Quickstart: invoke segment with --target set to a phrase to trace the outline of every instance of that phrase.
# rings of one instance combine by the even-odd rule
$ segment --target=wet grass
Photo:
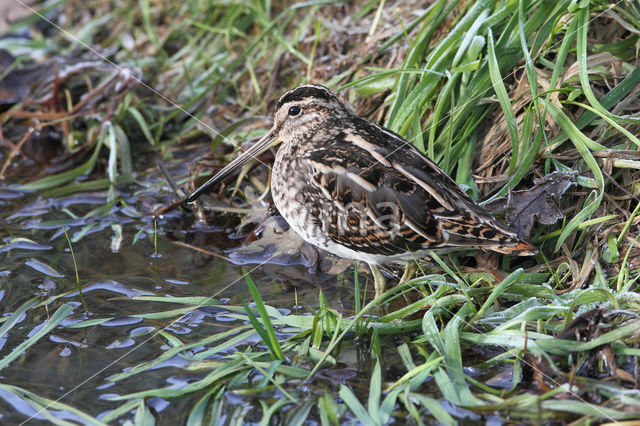
[[[299,424],[306,422],[384,424],[392,420],[425,423],[506,421],[586,424],[639,418],[638,372],[640,299],[637,282],[640,257],[638,218],[639,121],[638,114],[640,10],[634,2],[508,1],[435,1],[418,10],[412,3],[364,2],[357,7],[321,1],[290,4],[263,2],[141,2],[124,4],[102,0],[87,4],[47,3],[38,10],[74,35],[74,39],[32,16],[12,25],[13,32],[30,28],[32,38],[2,38],[0,46],[17,55],[57,57],[55,76],[37,69],[10,88],[18,95],[20,85],[36,87],[1,116],[4,145],[0,152],[7,191],[53,201],[46,215],[46,240],[73,252],[72,278],[60,278],[40,264],[36,269],[60,286],[33,297],[10,298],[20,280],[19,250],[44,251],[37,234],[18,228],[32,223],[16,216],[34,217],[40,206],[3,207],[1,286],[5,303],[0,321],[0,372],[20,366],[54,334],[101,333],[101,325],[127,318],[145,323],[130,337],[137,343],[123,357],[145,345],[155,350],[87,383],[103,410],[95,412],[61,392],[34,393],[29,384],[2,380],[1,387],[49,422],[111,423],[129,419],[141,424],[163,414],[157,401],[167,401],[173,416],[190,424],[247,422]],[[555,171],[578,172],[577,185],[559,202],[564,221],[535,225],[530,240],[542,253],[530,259],[501,257],[500,266],[484,273],[468,255],[433,255],[418,278],[388,290],[379,300],[371,300],[372,286],[365,276],[347,270],[334,280],[346,286],[352,304],[342,306],[319,291],[315,306],[264,302],[265,288],[252,283],[255,268],[223,288],[247,282],[251,303],[209,294],[163,293],[127,296],[127,312],[112,297],[110,309],[91,310],[95,295],[86,292],[81,305],[77,286],[88,289],[98,280],[76,258],[76,245],[109,229],[112,253],[146,239],[150,260],[163,257],[158,238],[170,239],[177,225],[184,234],[195,232],[190,221],[177,224],[176,216],[193,217],[176,205],[210,167],[220,167],[232,157],[236,146],[268,129],[269,111],[282,91],[305,82],[323,83],[340,92],[360,113],[400,133],[438,162],[473,198],[487,202],[532,185],[533,179]],[[260,165],[219,191],[227,213],[249,212],[241,224],[225,227],[242,236],[248,222],[262,222],[269,197],[265,166]],[[210,314],[210,333],[181,333],[179,327],[192,316]],[[64,146],[56,161],[39,168],[38,153],[54,143]],[[157,381],[156,371],[178,366],[180,373]],[[109,57],[84,56],[88,45]],[[206,146],[214,155],[196,164]],[[59,133],[59,139],[40,136],[48,129]],[[162,276],[157,264],[149,276]],[[136,232],[124,224],[135,219]],[[96,196],[90,204],[84,193]]]

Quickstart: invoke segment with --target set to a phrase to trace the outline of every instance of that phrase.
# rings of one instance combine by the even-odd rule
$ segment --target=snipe
[[[278,141],[284,145],[278,150],[272,172],[271,183],[273,199],[278,210],[296,232],[308,242],[337,255],[367,262],[370,266],[375,279],[376,297],[384,291],[385,281],[375,265],[401,261],[411,261],[424,256],[428,251],[457,248],[480,248],[513,255],[533,255],[536,250],[472,200],[432,161],[400,136],[357,115],[328,88],[317,85],[304,85],[287,92],[280,98],[275,111],[273,127],[263,138],[187,197],[186,202],[193,202],[203,193]]]

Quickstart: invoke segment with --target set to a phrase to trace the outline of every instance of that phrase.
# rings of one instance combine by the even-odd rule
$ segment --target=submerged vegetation
[[[0,218],[0,421],[15,422],[36,419],[60,424],[170,421],[187,423],[382,424],[392,421],[421,423],[518,422],[590,424],[640,418],[639,361],[640,352],[639,229],[640,117],[640,8],[636,2],[514,0],[494,1],[434,0],[417,6],[411,1],[310,2],[174,1],[57,0],[37,3],[0,38]],[[391,288],[378,300],[372,300],[373,282],[352,265],[348,270],[329,257],[300,248],[288,233],[247,258],[226,250],[264,237],[269,209],[268,167],[271,152],[192,211],[179,204],[194,185],[234,156],[235,147],[266,131],[274,103],[284,90],[306,82],[324,84],[340,93],[360,114],[397,131],[429,155],[472,196],[518,226],[541,252],[533,258],[492,258],[476,253],[431,254],[414,280]],[[569,183],[550,190],[543,178],[555,172]],[[248,264],[243,271],[228,261]]]

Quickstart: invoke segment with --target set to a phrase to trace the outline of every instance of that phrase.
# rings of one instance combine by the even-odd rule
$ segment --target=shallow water
[[[240,299],[252,300],[243,277],[243,269],[250,273],[266,304],[289,312],[313,314],[317,308],[320,288],[332,306],[348,315],[353,304],[352,269],[338,275],[314,273],[308,265],[283,266],[282,262],[305,263],[304,259],[276,256],[277,263],[255,264],[273,257],[274,249],[232,253],[240,267],[223,258],[203,254],[175,243],[182,242],[229,257],[229,248],[242,246],[242,240],[254,227],[250,226],[240,235],[228,235],[233,230],[223,227],[230,222],[226,216],[220,225],[195,227],[191,212],[174,210],[156,219],[144,213],[171,202],[171,195],[134,190],[122,194],[122,201],[92,217],[84,218],[88,212],[103,207],[107,192],[87,193],[45,200],[36,195],[3,189],[0,194],[0,306],[5,319],[31,299],[33,305],[0,340],[0,360],[37,332],[54,312],[66,304],[73,307],[73,312],[51,331],[0,371],[0,381],[4,384],[17,386],[45,398],[62,402],[98,418],[123,403],[106,400],[111,396],[167,386],[180,387],[204,374],[184,369],[189,363],[180,357],[174,357],[146,372],[117,383],[108,382],[107,378],[158,356],[168,349],[165,339],[157,335],[158,330],[164,330],[184,342],[194,341],[226,330],[238,323],[218,313],[224,312],[224,304],[240,305]],[[204,296],[223,302],[223,307],[205,306],[196,309],[174,322],[173,318],[141,318],[136,315],[160,312],[176,308],[173,304],[132,300],[143,295],[174,297]],[[18,423],[28,419],[46,421],[46,417],[21,397],[0,388],[0,423]],[[317,381],[332,386],[357,379],[358,373],[365,366],[354,348],[341,351],[338,368],[320,374]],[[202,394],[170,399],[148,398],[145,404],[167,424],[181,420]],[[256,396],[242,396],[230,392],[226,399],[229,404],[224,414],[238,406],[255,407],[258,421],[261,410]],[[69,328],[76,322],[93,319],[109,320],[86,328]],[[57,418],[74,420],[74,414],[61,410],[50,409]],[[260,341],[255,336],[228,349],[232,351]],[[79,294],[74,255],[81,290]],[[72,254],[65,233],[71,240]],[[361,384],[367,386],[366,374]],[[316,391],[313,384],[307,392]]]

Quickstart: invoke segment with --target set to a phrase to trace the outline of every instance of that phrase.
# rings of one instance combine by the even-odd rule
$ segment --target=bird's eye
[[[288,115],[291,116],[297,116],[301,111],[300,107],[296,106],[291,106],[288,111]]]

